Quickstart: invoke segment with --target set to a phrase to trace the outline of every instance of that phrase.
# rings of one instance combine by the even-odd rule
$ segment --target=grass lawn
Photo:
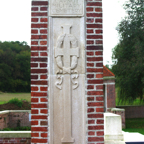
[[[30,102],[31,100],[31,94],[29,93],[4,93],[0,92],[0,104],[3,104],[9,101],[10,99],[17,98],[21,100],[22,99],[24,99]]]
[[[5,102],[0,101],[0,105],[3,104],[5,104]]]
[[[138,132],[144,135],[144,118],[134,118],[132,119],[126,119],[126,129],[123,129],[123,131],[128,132]]]

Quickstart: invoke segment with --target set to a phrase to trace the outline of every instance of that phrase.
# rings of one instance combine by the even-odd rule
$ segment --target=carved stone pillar
[[[70,144],[85,144],[86,139],[86,135],[85,128],[86,130],[85,113],[85,31],[84,4],[84,0],[50,0],[49,11],[49,102],[50,118],[49,122],[50,130],[49,135],[50,133],[50,144],[63,144],[61,143]]]

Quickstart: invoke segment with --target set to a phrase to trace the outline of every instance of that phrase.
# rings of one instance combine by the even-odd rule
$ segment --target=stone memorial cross
[[[57,64],[62,70],[64,75],[64,77],[66,84],[64,86],[64,136],[61,141],[64,142],[74,142],[74,138],[72,138],[72,134],[71,119],[71,102],[71,78],[70,73],[71,75],[71,69],[74,69],[71,66],[71,56],[75,56],[79,57],[79,48],[70,48],[71,46],[71,37],[73,37],[74,36],[70,35],[70,31],[71,25],[64,25],[63,28],[63,35],[60,36],[61,41],[62,39],[61,46],[63,41],[63,48],[56,47],[55,50],[55,58],[57,58],[59,56],[63,56],[64,66]],[[59,61],[58,62],[59,64]]]

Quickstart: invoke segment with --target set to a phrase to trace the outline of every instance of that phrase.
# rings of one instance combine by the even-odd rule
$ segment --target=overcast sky
[[[26,41],[30,46],[30,36],[31,28],[30,30],[31,24],[31,0],[0,0],[0,19],[1,17],[0,26],[0,41]],[[104,31],[103,30],[104,42],[104,64],[108,64],[108,60],[109,61],[111,65],[111,61],[112,49],[118,42],[118,34],[116,30],[116,27],[121,20],[125,15],[125,9],[124,11],[122,7],[123,3],[127,0],[103,0],[103,11],[104,21],[103,25]]]

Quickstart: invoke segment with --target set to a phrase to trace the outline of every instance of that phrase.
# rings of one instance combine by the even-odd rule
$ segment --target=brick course
[[[126,109],[125,110],[125,117],[128,118],[144,118],[144,106],[116,106],[116,108]]]
[[[102,32],[103,34],[102,27],[102,1],[100,0],[87,0],[86,11],[86,32],[87,30],[86,37],[86,42],[87,40],[86,49],[86,54],[87,62],[86,60],[87,74],[87,85],[87,95],[88,99],[87,100],[87,111],[88,127],[87,144],[100,144],[104,143],[104,122],[103,113],[104,111],[103,86],[103,37]],[[92,96],[94,97],[89,97]],[[93,102],[88,102],[91,101]]]
[[[47,103],[48,99],[48,95],[47,91],[48,85],[48,81],[47,72],[48,74],[47,65],[48,61],[47,56],[48,55],[47,42],[48,32],[47,34],[48,24],[48,18],[47,14],[48,6],[48,1],[44,0],[40,1],[36,1],[32,0],[32,10],[31,29],[32,33],[31,40],[31,94],[32,98],[31,105],[31,120],[32,118],[31,125],[31,132],[32,130],[31,137],[31,143],[44,143],[46,144],[48,141],[47,134],[48,136],[48,113],[47,109],[48,109]]]
[[[29,138],[0,138],[0,144],[31,144],[31,139]]]

